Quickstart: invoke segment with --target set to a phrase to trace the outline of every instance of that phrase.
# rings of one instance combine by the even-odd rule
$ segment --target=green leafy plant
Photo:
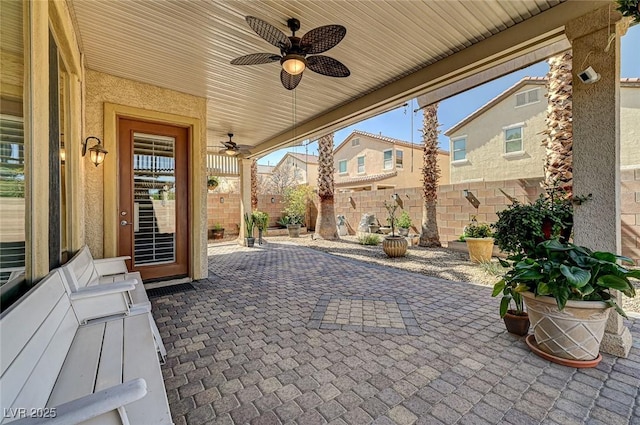
[[[216,223],[214,224],[212,229],[215,230],[224,230],[224,228],[221,223]]]
[[[617,10],[624,16],[628,17],[632,17],[636,23],[640,23],[640,0],[616,0],[618,5]]]
[[[219,178],[215,176],[209,176],[207,180],[207,186],[211,189],[213,190],[214,189],[219,185]]]
[[[410,216],[408,212],[407,211],[403,211],[400,216],[397,220],[396,223],[397,227],[401,228],[408,229],[412,226],[412,221]]]
[[[259,231],[266,232],[269,222],[269,217],[268,213],[260,211],[254,211],[252,215],[255,223]]]
[[[470,224],[465,227],[464,238],[485,238],[492,237],[493,233],[492,233],[490,225],[485,223],[478,223],[476,216],[472,216]]]
[[[245,228],[246,232],[246,238],[253,238],[255,224],[254,219],[252,214],[246,213],[244,215]]]
[[[293,188],[286,188],[284,195],[284,201],[285,205],[284,212],[289,219],[289,224],[295,225],[296,224],[304,224],[305,217],[307,208],[307,204],[313,190],[308,186],[303,185]]]
[[[287,215],[283,215],[278,221],[277,219],[277,224],[282,227],[286,227],[290,224],[290,220],[288,216]]]
[[[397,224],[396,212],[399,206],[395,203],[389,203],[386,201],[384,201],[384,206],[387,211],[388,215],[387,221],[389,224],[391,228],[391,237],[395,236],[395,228]]]
[[[529,254],[520,254],[509,258],[513,264],[501,260],[504,266],[511,267],[502,279],[494,285],[493,296],[503,293],[500,310],[502,317],[509,303],[509,296],[518,304],[517,298],[523,291],[531,291],[537,296],[550,296],[556,299],[558,308],[563,310],[568,300],[603,301],[623,316],[627,316],[610,294],[610,290],[617,290],[629,297],[635,297],[635,290],[629,278],[640,279],[640,270],[630,270],[618,264],[618,261],[634,264],[629,258],[616,255],[608,252],[592,251],[588,248],[552,239],[541,243]]]
[[[493,236],[498,246],[502,251],[512,254],[530,253],[534,251],[537,244],[547,239],[559,238],[567,240],[573,224],[573,207],[571,203],[561,191],[553,191],[547,195],[543,194],[532,204],[523,204],[516,201],[505,209],[497,213],[499,219],[493,226],[495,231]],[[549,233],[545,235],[545,227]]]
[[[370,245],[374,246],[379,244],[380,242],[380,238],[378,235],[374,234],[362,234],[362,235],[358,237],[358,242],[362,245]]]

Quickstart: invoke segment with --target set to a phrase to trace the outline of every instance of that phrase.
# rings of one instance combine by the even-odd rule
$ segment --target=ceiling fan
[[[218,153],[223,153],[230,156],[235,156],[241,153],[244,154],[250,154],[250,149],[249,151],[250,146],[244,145],[239,145],[232,141],[233,133],[228,133],[229,140],[220,142],[224,148],[220,149]]]
[[[235,58],[230,63],[234,65],[257,65],[280,61],[282,68],[280,75],[280,79],[284,87],[289,90],[295,89],[302,79],[302,73],[306,68],[323,75],[333,77],[348,77],[350,73],[349,69],[339,61],[331,57],[317,54],[327,51],[337,45],[344,37],[346,33],[346,27],[339,25],[326,25],[311,30],[301,37],[296,37],[295,33],[300,29],[300,20],[293,18],[288,19],[287,25],[292,32],[292,36],[287,36],[277,28],[258,18],[247,15],[246,20],[249,25],[258,35],[271,44],[280,49],[281,55],[269,53],[255,53]]]

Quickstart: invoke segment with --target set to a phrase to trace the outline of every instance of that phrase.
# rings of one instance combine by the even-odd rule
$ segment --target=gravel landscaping
[[[401,258],[388,258],[380,246],[367,246],[359,244],[355,236],[343,236],[341,240],[331,241],[313,239],[309,233],[298,238],[280,237],[267,237],[269,241],[281,243],[294,243],[324,252],[357,260],[419,273],[452,281],[473,283],[488,286],[492,286],[500,277],[504,270],[495,259],[490,265],[479,265],[469,262],[468,254],[444,248],[425,248],[417,246],[409,247],[406,256]],[[635,299],[623,298],[623,307],[626,312],[640,313],[640,295],[634,298]],[[640,294],[640,283],[636,281],[636,285]]]

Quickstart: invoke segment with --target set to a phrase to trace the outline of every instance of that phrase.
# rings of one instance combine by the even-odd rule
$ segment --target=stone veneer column
[[[608,5],[567,23],[565,31],[573,50],[573,160],[574,196],[593,194],[593,199],[575,207],[574,220],[574,237],[576,244],[586,246],[592,249],[621,253],[620,202],[620,38],[628,26],[628,20],[621,20],[621,15],[612,6]],[[626,358],[631,347],[631,336],[619,315],[611,311],[601,349],[604,352]],[[600,80],[592,84],[584,84],[577,75],[590,66],[601,75]],[[613,32],[613,41],[609,39]]]
[[[245,244],[245,231],[244,212],[252,213],[251,204],[251,176],[252,160],[239,158],[238,162],[240,174],[240,224],[238,239],[238,244],[243,245]]]

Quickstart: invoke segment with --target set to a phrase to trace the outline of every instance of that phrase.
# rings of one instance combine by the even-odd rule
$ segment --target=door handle
[[[121,226],[132,225],[133,223],[131,222],[126,221],[128,220],[122,220],[120,223]]]

